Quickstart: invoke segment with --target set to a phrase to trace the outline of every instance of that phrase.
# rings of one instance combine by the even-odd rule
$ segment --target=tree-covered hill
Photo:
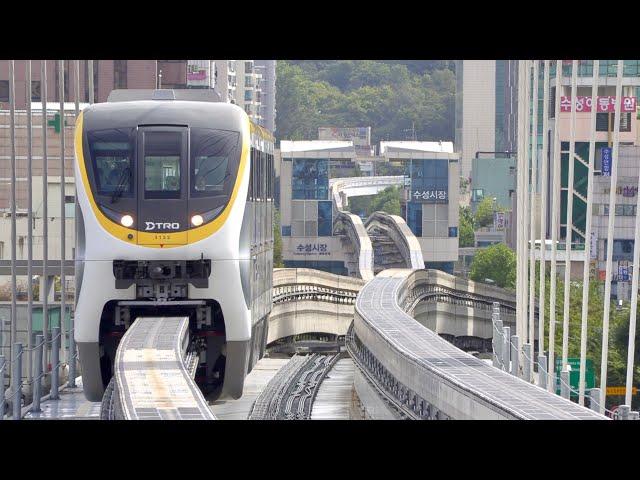
[[[372,142],[410,139],[412,127],[418,140],[435,140],[452,141],[454,134],[454,112],[455,78],[452,61],[402,61],[338,60],[334,61],[278,61],[277,68],[276,106],[277,110],[277,139],[317,139],[317,127],[326,126],[347,127],[372,126]]]

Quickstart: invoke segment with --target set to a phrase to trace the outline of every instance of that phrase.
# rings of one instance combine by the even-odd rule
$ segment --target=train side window
[[[267,187],[268,177],[268,168],[267,157],[266,152],[263,152],[263,177],[262,181],[263,185],[263,198],[265,203],[268,197]]]
[[[252,191],[251,200],[254,201],[256,200],[257,191],[256,190],[256,180],[257,174],[256,167],[257,169],[256,154],[256,150],[252,146],[251,151],[251,169],[252,173],[251,178],[251,189]]]

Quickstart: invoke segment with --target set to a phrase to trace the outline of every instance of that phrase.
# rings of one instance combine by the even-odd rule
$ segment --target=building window
[[[282,228],[282,236],[291,236],[291,226],[289,225],[283,225]]]
[[[411,192],[412,200],[424,203],[448,203],[448,160],[424,159],[415,159],[411,161]]]
[[[332,201],[319,201],[318,204],[318,236],[332,236]]]
[[[617,261],[633,261],[634,240],[629,240],[625,239],[617,240],[614,239],[612,260]],[[607,248],[607,238],[604,241],[604,259],[606,262]]]
[[[306,159],[294,158],[292,168],[292,199],[297,200],[313,199],[324,200],[328,200],[328,171],[329,163],[328,159]]]
[[[613,132],[615,127],[615,113],[596,113],[596,131],[601,132],[605,132],[609,131]],[[622,132],[631,132],[631,112],[623,112],[623,116],[621,117],[620,130]],[[611,120],[609,124],[609,119]]]
[[[31,82],[31,101],[41,101],[41,82],[40,80],[36,80]]]
[[[416,237],[422,237],[422,203],[410,202],[408,204],[407,223],[409,227]]]
[[[617,204],[615,207],[616,216],[636,216],[636,205],[629,205]],[[603,204],[602,207],[603,214],[601,215],[608,216],[609,214],[609,204]]]
[[[127,60],[114,60],[114,89],[127,89]]]
[[[9,96],[9,81],[7,80],[0,80],[0,102],[8,102],[10,101]]]
[[[484,196],[484,189],[473,189],[472,194],[472,201],[475,202],[479,202],[483,200]]]

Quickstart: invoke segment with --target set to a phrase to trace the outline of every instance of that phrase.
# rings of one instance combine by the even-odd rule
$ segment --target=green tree
[[[401,208],[399,199],[395,198],[391,198],[386,201],[378,210],[380,210],[393,215],[401,215]]]
[[[485,227],[489,226],[493,224],[494,214],[494,204],[493,199],[489,197],[485,197],[478,205],[476,209],[475,216],[475,225],[478,227]]]
[[[349,198],[349,204],[347,208],[350,212],[367,217],[376,211],[383,211],[390,214],[397,215],[401,215],[401,208],[400,204],[401,198],[401,191],[398,187],[392,186],[386,188],[377,194],[372,196],[361,196]]]
[[[496,244],[480,250],[474,256],[471,266],[470,273],[470,279],[476,281],[484,282],[488,279],[492,280],[497,286],[511,289],[515,288],[516,270],[516,254],[504,244]]]
[[[415,129],[417,138],[451,140],[454,134],[455,77],[452,63],[448,61],[313,61],[279,61],[277,65],[277,132],[280,139],[316,139],[318,126],[350,127],[355,126],[372,126],[372,141],[407,138],[407,131]]]
[[[623,386],[626,382],[626,370],[628,334],[630,311],[628,304],[619,310],[613,301],[610,310],[609,352],[607,362],[607,385],[612,386]],[[592,361],[594,366],[596,387],[600,385],[600,369],[602,349],[602,328],[604,301],[604,282],[591,278],[589,288],[586,332],[587,336],[586,358]],[[569,295],[570,300],[567,335],[568,339],[567,357],[579,358],[581,341],[583,281],[571,281]],[[555,322],[556,326],[554,343],[556,359],[561,358],[564,323],[564,288],[563,275],[558,275],[556,283]],[[548,352],[550,312],[549,296],[551,277],[547,268],[545,282],[545,329],[544,348]],[[610,408],[623,402],[623,397],[606,396],[606,407]],[[634,386],[640,384],[640,369],[637,365],[634,371]],[[640,408],[640,401],[633,397],[632,409]],[[536,306],[539,298],[539,282],[536,280]],[[539,279],[539,262],[536,264],[536,279]],[[640,340],[640,335],[636,332],[636,346]],[[636,359],[640,353],[640,349],[636,348]]]
[[[275,209],[274,213],[273,222],[274,247],[273,256],[273,268],[283,268],[284,266],[282,255],[282,243],[281,230],[280,213],[278,209]]]
[[[470,207],[466,206],[459,206],[459,247],[473,247],[475,243],[474,226],[474,219]]]

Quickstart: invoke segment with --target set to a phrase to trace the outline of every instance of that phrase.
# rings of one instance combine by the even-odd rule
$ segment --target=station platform
[[[77,377],[75,388],[66,387],[59,392],[59,400],[46,400],[41,403],[41,412],[28,412],[23,418],[26,420],[99,420],[100,414],[100,402],[91,402],[86,399],[83,393],[82,384],[82,377]]]
[[[275,375],[290,359],[287,355],[280,358],[263,358],[258,361],[246,378],[242,397],[236,400],[232,399],[218,400],[209,402],[210,408],[218,420],[246,420],[255,401],[264,388]]]

